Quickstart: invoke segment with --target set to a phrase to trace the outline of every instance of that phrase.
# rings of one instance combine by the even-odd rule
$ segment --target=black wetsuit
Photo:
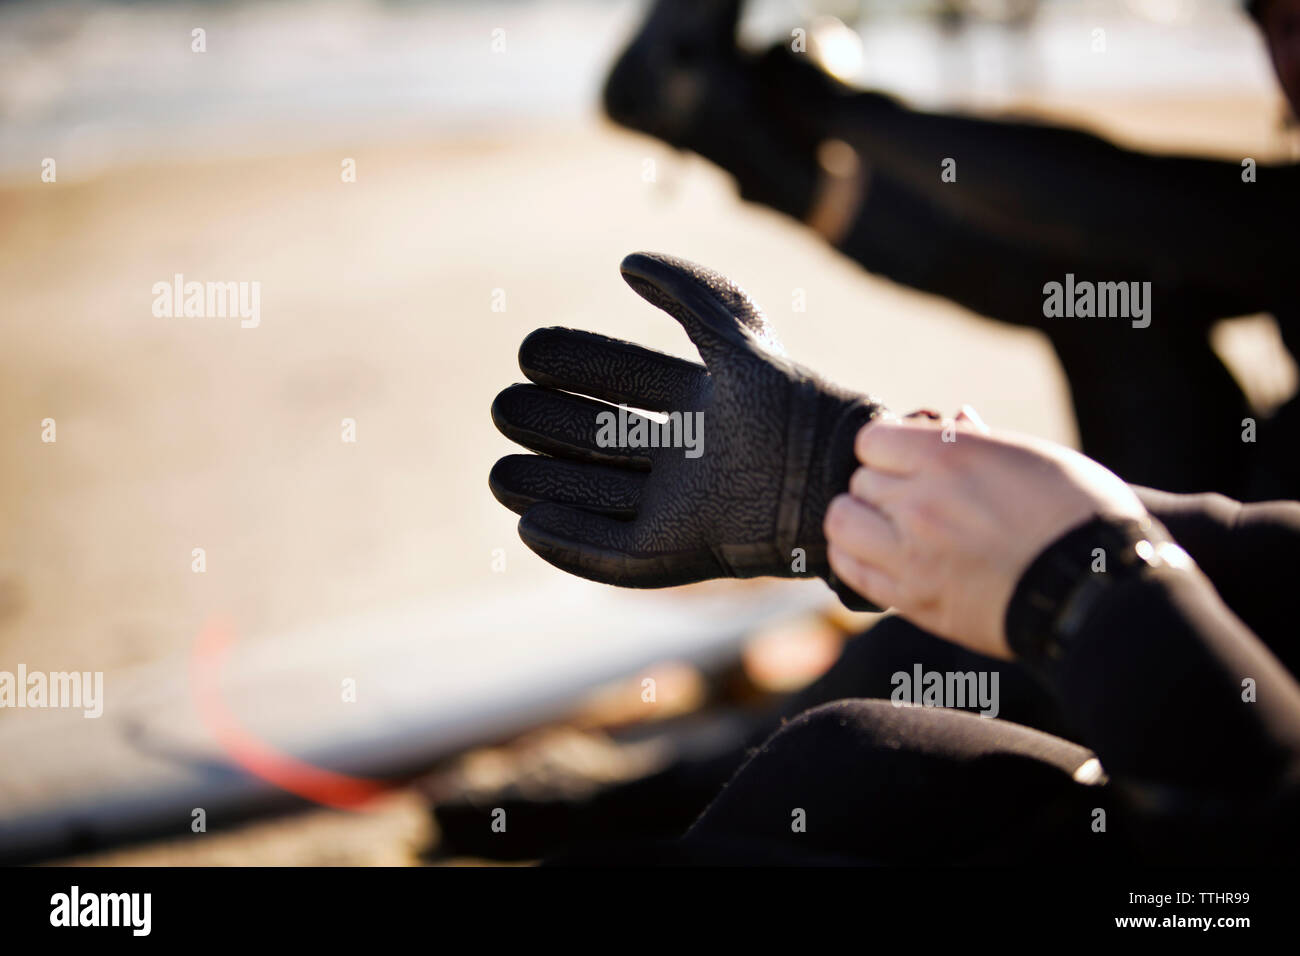
[[[1084,131],[1038,124],[916,112],[881,94],[855,91],[832,81],[802,56],[779,45],[757,60],[727,59],[711,81],[717,106],[680,140],[733,173],[744,197],[807,221],[821,202],[843,205],[853,192],[819,200],[817,145],[836,138],[851,144],[863,163],[865,190],[836,247],[875,274],[948,299],[992,318],[1043,330],[1057,352],[1068,380],[1084,452],[1132,482],[1181,492],[1218,491],[1246,501],[1300,497],[1300,402],[1294,400],[1266,420],[1251,408],[1236,381],[1209,346],[1208,331],[1216,319],[1271,312],[1292,355],[1300,348],[1300,294],[1295,277],[1294,225],[1300,220],[1300,165],[1267,165],[1156,155],[1125,149]],[[1144,318],[1045,316],[1046,284],[1068,280],[1080,283],[1151,283]],[[1243,441],[1247,418],[1254,419],[1254,441]]]
[[[1269,420],[1262,420],[1210,346],[1207,331],[1216,319],[1263,312],[1275,315],[1286,345],[1295,354],[1300,340],[1293,231],[1300,218],[1300,166],[1259,166],[1251,183],[1238,163],[1156,156],[1125,150],[1087,133],[1044,126],[920,114],[865,96],[857,100],[861,116],[850,136],[871,163],[865,203],[839,248],[874,273],[953,300],[981,314],[1045,331],[1066,372],[1084,451],[1131,481],[1177,491],[1214,490],[1249,500],[1300,496],[1300,458],[1291,447],[1300,436],[1300,410],[1294,400]],[[1136,327],[1122,317],[1045,317],[1045,286],[1069,276],[1080,282],[1150,282],[1148,326]],[[956,159],[957,182],[941,181],[941,160]],[[1257,419],[1255,442],[1243,441],[1245,418]]]
[[[747,757],[741,751],[678,775],[677,787],[700,790],[744,762],[690,830],[679,840],[580,852],[568,861],[779,862],[965,863],[1088,860],[1162,862],[1263,862],[1300,848],[1300,641],[1288,586],[1300,564],[1300,502],[1241,504],[1218,495],[1175,495],[1142,489],[1140,495],[1201,569],[1149,569],[1125,579],[1092,606],[1062,660],[1006,663],[977,656],[892,616],[850,643],[836,667],[785,705],[776,730]],[[999,711],[996,720],[953,709],[898,707],[891,700],[894,674],[919,667],[928,672],[999,672]],[[1104,784],[1077,782],[1074,775],[1095,756],[1110,779]]]
[[[1139,489],[1149,509],[1200,568],[1148,567],[1118,579],[1073,619],[1064,655],[999,662],[980,657],[891,616],[849,643],[837,666],[786,705],[741,748],[673,768],[630,789],[635,818],[712,800],[683,837],[570,853],[568,862],[857,862],[913,864],[1046,861],[1265,862],[1292,857],[1300,848],[1300,645],[1290,587],[1300,569],[1300,503],[1245,504],[1217,495],[1180,495]],[[887,97],[843,88],[781,45],[755,61],[730,51],[725,34],[710,59],[684,61],[705,90],[693,112],[665,124],[653,97],[627,98],[634,84],[615,75],[607,105],[616,119],[702,153],[734,174],[744,197],[806,221],[819,202],[817,145],[834,137],[853,145],[867,173],[864,197],[837,246],[871,271],[1004,321],[1040,328],[1049,336],[1068,376],[1084,451],[1131,482],[1183,492],[1218,491],[1246,500],[1300,497],[1300,407],[1295,398],[1244,442],[1245,419],[1258,417],[1207,341],[1218,318],[1270,311],[1292,353],[1300,343],[1300,299],[1293,274],[1291,233],[1300,211],[1300,166],[1257,166],[1250,182],[1241,163],[1155,156],[1126,150],[1082,131],[913,112]],[[922,671],[998,673],[1000,714],[993,720],[955,709],[896,707],[893,674]],[[1048,317],[1044,286],[1067,278],[1090,282],[1151,283],[1149,319]],[[1101,524],[1094,542],[1073,533],[1048,548],[1031,568],[1112,543]],[[1042,613],[1022,586],[1010,611],[1019,621]],[[943,177],[946,159],[955,160],[955,182]]]

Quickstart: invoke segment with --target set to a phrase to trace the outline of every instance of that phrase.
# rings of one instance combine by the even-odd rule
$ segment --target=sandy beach
[[[590,328],[694,358],[680,328],[625,289],[616,270],[622,254],[638,249],[670,251],[716,267],[743,283],[772,317],[791,355],[841,382],[875,392],[897,408],[975,404],[989,421],[1067,442],[1074,437],[1058,371],[1043,340],[865,274],[789,221],[738,202],[725,178],[705,163],[594,121],[550,134],[357,148],[357,183],[340,182],[340,154],[117,170],[82,183],[11,185],[0,191],[4,301],[0,420],[6,467],[0,475],[0,652],[36,668],[108,669],[152,659],[184,645],[209,614],[228,614],[254,635],[414,596],[494,588],[555,573],[518,544],[512,517],[487,494],[485,478],[493,460],[513,447],[492,429],[487,413],[493,394],[519,377],[514,350],[528,330],[550,324]],[[1172,149],[1232,145],[1268,155],[1270,103],[1089,103],[1124,138]],[[151,288],[177,273],[191,280],[261,282],[261,324],[243,329],[238,318],[157,318]],[[493,575],[490,557],[505,548],[509,574]],[[207,571],[192,573],[193,548],[205,549]],[[341,441],[345,418],[356,419],[356,443]],[[46,418],[56,420],[57,442],[41,441]],[[646,160],[654,162],[657,182],[642,181]],[[793,311],[801,289],[807,311]]]
[[[10,150],[0,174],[0,658],[0,669],[119,673],[187,653],[204,623],[220,617],[249,642],[418,599],[504,621],[501,595],[548,588],[559,574],[518,542],[514,516],[492,499],[485,480],[494,459],[517,449],[494,430],[487,411],[498,390],[520,379],[515,350],[529,330],[552,324],[591,329],[697,359],[679,326],[626,289],[616,267],[631,250],[667,251],[731,275],[765,308],[791,356],[838,382],[876,394],[897,410],[975,405],[988,422],[1072,444],[1075,437],[1062,378],[1045,340],[867,274],[789,219],[740,203],[727,177],[700,159],[611,127],[590,109],[584,117],[457,127],[370,118],[320,140],[280,128],[256,150],[218,150],[219,128],[184,149],[105,162],[62,148],[57,182],[41,182],[39,153]],[[1287,156],[1275,95],[1240,83],[1219,94],[1062,88],[1013,103],[1022,112],[1082,125],[1141,148],[1266,161]],[[422,801],[401,793],[364,822],[327,810],[210,837],[99,856],[96,863],[409,863],[432,839]],[[234,316],[158,316],[154,287],[182,281],[258,284],[257,322]],[[1248,367],[1268,344],[1268,327],[1247,323],[1221,337],[1230,358]],[[598,17],[601,40],[620,34],[633,11],[625,4]],[[1246,373],[1273,391],[1294,385],[1294,368]],[[0,722],[41,721],[41,711],[6,710]],[[595,77],[608,52],[603,46],[580,67]],[[464,7],[455,15],[478,30],[483,16]],[[498,666],[493,647],[482,647],[483,667]],[[177,144],[199,132],[177,126]],[[400,51],[414,63],[418,44]]]

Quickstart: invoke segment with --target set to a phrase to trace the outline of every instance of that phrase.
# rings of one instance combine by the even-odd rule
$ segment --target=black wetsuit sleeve
[[[1289,224],[1300,211],[1300,165],[1254,165],[1252,181],[1245,181],[1242,162],[1158,155],[1125,149],[1089,132],[1036,123],[917,112],[874,93],[849,96],[837,109],[840,133],[866,161],[878,184],[889,184],[933,205],[942,217],[981,234],[1076,263],[1102,258],[1122,267],[1106,279],[1151,278],[1169,286],[1197,286],[1236,304],[1255,303],[1241,311],[1266,311],[1291,298],[1293,288]],[[943,179],[944,161],[951,159],[955,182]],[[863,216],[863,230],[870,230],[870,195]]]
[[[1036,327],[1044,325],[1044,286],[1072,274],[1082,279],[1152,282],[1152,298],[1162,318],[1175,315],[1181,324],[1207,325],[1213,319],[1269,310],[1273,301],[1256,287],[1224,288],[1203,281],[1203,276],[1187,274],[1149,256],[1123,260],[1106,243],[1098,242],[1085,252],[1062,253],[1034,240],[997,234],[978,218],[960,214],[878,170],[871,175],[864,205],[837,248],[871,272],[916,289],[948,298],[978,313],[1009,322]]]
[[[1300,577],[1300,502],[1280,501],[1245,504],[1219,494],[1176,494],[1135,486],[1139,498],[1202,569],[1227,606],[1257,635],[1293,674],[1300,675],[1300,629],[1297,625],[1295,598],[1291,589]]]
[[[1275,838],[1294,839],[1300,827],[1300,686],[1285,667],[1225,604],[1209,580],[1196,566],[1142,566],[1101,589],[1060,642],[1031,647],[1013,642],[1023,661],[1049,684],[1079,738],[1098,754],[1135,840],[1157,845],[1165,857],[1185,850],[1187,858],[1261,860],[1276,850]],[[1115,540],[1099,534],[1091,541],[1087,528],[1075,530],[1044,551],[1025,574],[1008,610],[1008,633],[1017,614],[1029,613],[1034,590],[1025,586],[1044,565],[1069,547],[1075,559]]]

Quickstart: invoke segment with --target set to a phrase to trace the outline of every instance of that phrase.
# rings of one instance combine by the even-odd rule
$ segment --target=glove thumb
[[[763,313],[745,292],[724,276],[684,259],[656,253],[637,252],[624,257],[620,266],[624,281],[644,299],[674,317],[683,327],[708,367],[716,371],[738,351],[783,356],[784,351]]]

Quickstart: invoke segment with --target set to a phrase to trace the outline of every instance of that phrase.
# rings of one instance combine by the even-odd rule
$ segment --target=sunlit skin
[[[841,579],[879,605],[891,607],[922,628],[987,657],[1010,659],[1004,628],[1006,609],[1017,581],[1033,559],[1065,531],[1095,515],[1143,519],[1148,513],[1129,486],[1101,465],[1068,448],[1035,438],[990,430],[968,410],[951,421],[881,419],[861,429],[854,449],[862,465],[852,476],[849,492],[832,500],[824,522],[831,566]]]

